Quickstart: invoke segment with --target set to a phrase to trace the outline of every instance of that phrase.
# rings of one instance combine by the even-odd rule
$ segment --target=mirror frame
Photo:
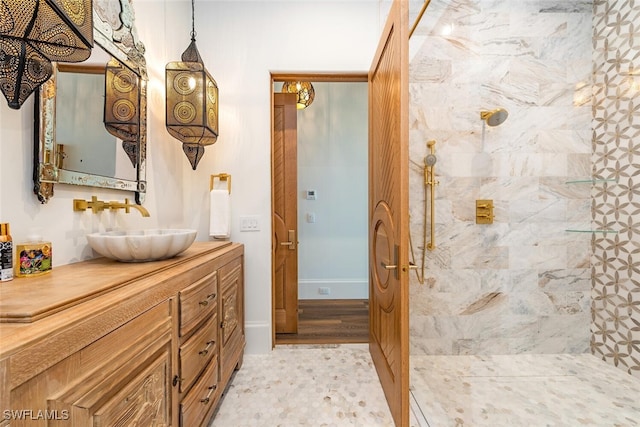
[[[114,0],[93,0],[94,43],[100,46],[108,54],[115,58],[130,69],[139,77],[140,93],[140,102],[139,109],[140,119],[138,141],[138,157],[136,167],[136,180],[128,180],[67,170],[57,166],[62,164],[57,157],[63,155],[57,149],[55,125],[55,110],[57,65],[53,63],[54,68],[52,77],[40,87],[36,94],[34,148],[33,191],[41,203],[46,203],[53,195],[54,184],[60,183],[122,190],[135,192],[135,202],[142,205],[146,193],[147,83],[148,79],[144,54],[145,50],[143,43],[137,37],[132,0],[118,0],[121,13],[114,14],[109,5]]]

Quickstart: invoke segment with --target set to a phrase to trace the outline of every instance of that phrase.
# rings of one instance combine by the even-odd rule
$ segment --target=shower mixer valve
[[[494,215],[493,210],[494,209],[493,200],[476,200],[476,224],[492,224],[494,219]]]

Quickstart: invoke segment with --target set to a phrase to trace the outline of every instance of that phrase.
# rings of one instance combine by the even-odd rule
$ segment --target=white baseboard
[[[299,280],[298,295],[298,299],[368,299],[369,291],[369,285],[368,280],[333,279],[331,280]],[[329,289],[329,294],[322,294],[320,289]]]
[[[246,341],[245,354],[269,354],[272,350],[272,343],[271,324],[267,322],[247,321],[245,323],[245,335]]]

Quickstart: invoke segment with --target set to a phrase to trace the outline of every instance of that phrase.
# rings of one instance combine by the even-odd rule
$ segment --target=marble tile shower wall
[[[593,290],[592,295],[593,316],[591,348],[595,355],[635,376],[640,376],[640,140],[640,38],[637,25],[640,20],[640,3],[629,0],[610,1],[596,0],[594,4],[593,38],[594,42],[593,163],[594,178],[604,180],[612,179],[616,182],[596,182],[592,187],[594,228],[613,229],[617,234],[595,233],[592,245]]]
[[[571,0],[521,0],[516,2],[495,0],[433,0],[411,42],[422,40],[420,49],[411,49],[410,78],[410,190],[411,234],[416,264],[422,264],[424,201],[423,167],[427,140],[436,140],[436,215],[435,250],[426,252],[424,284],[411,275],[411,354],[583,353],[589,351],[591,308],[590,233],[570,233],[565,230],[591,228],[590,185],[566,183],[591,176],[592,1]],[[475,224],[476,199],[493,199],[495,207],[495,222],[490,225]],[[480,111],[506,107],[510,117],[499,127],[488,127],[480,120]]]

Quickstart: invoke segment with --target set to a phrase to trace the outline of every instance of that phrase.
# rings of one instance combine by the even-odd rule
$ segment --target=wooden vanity
[[[245,343],[244,328],[243,245],[229,242],[196,242],[185,252],[172,259],[146,263],[122,263],[100,258],[54,268],[51,273],[41,277],[18,279],[0,284],[0,426],[175,426],[194,427],[207,426],[234,371],[241,366]]]

